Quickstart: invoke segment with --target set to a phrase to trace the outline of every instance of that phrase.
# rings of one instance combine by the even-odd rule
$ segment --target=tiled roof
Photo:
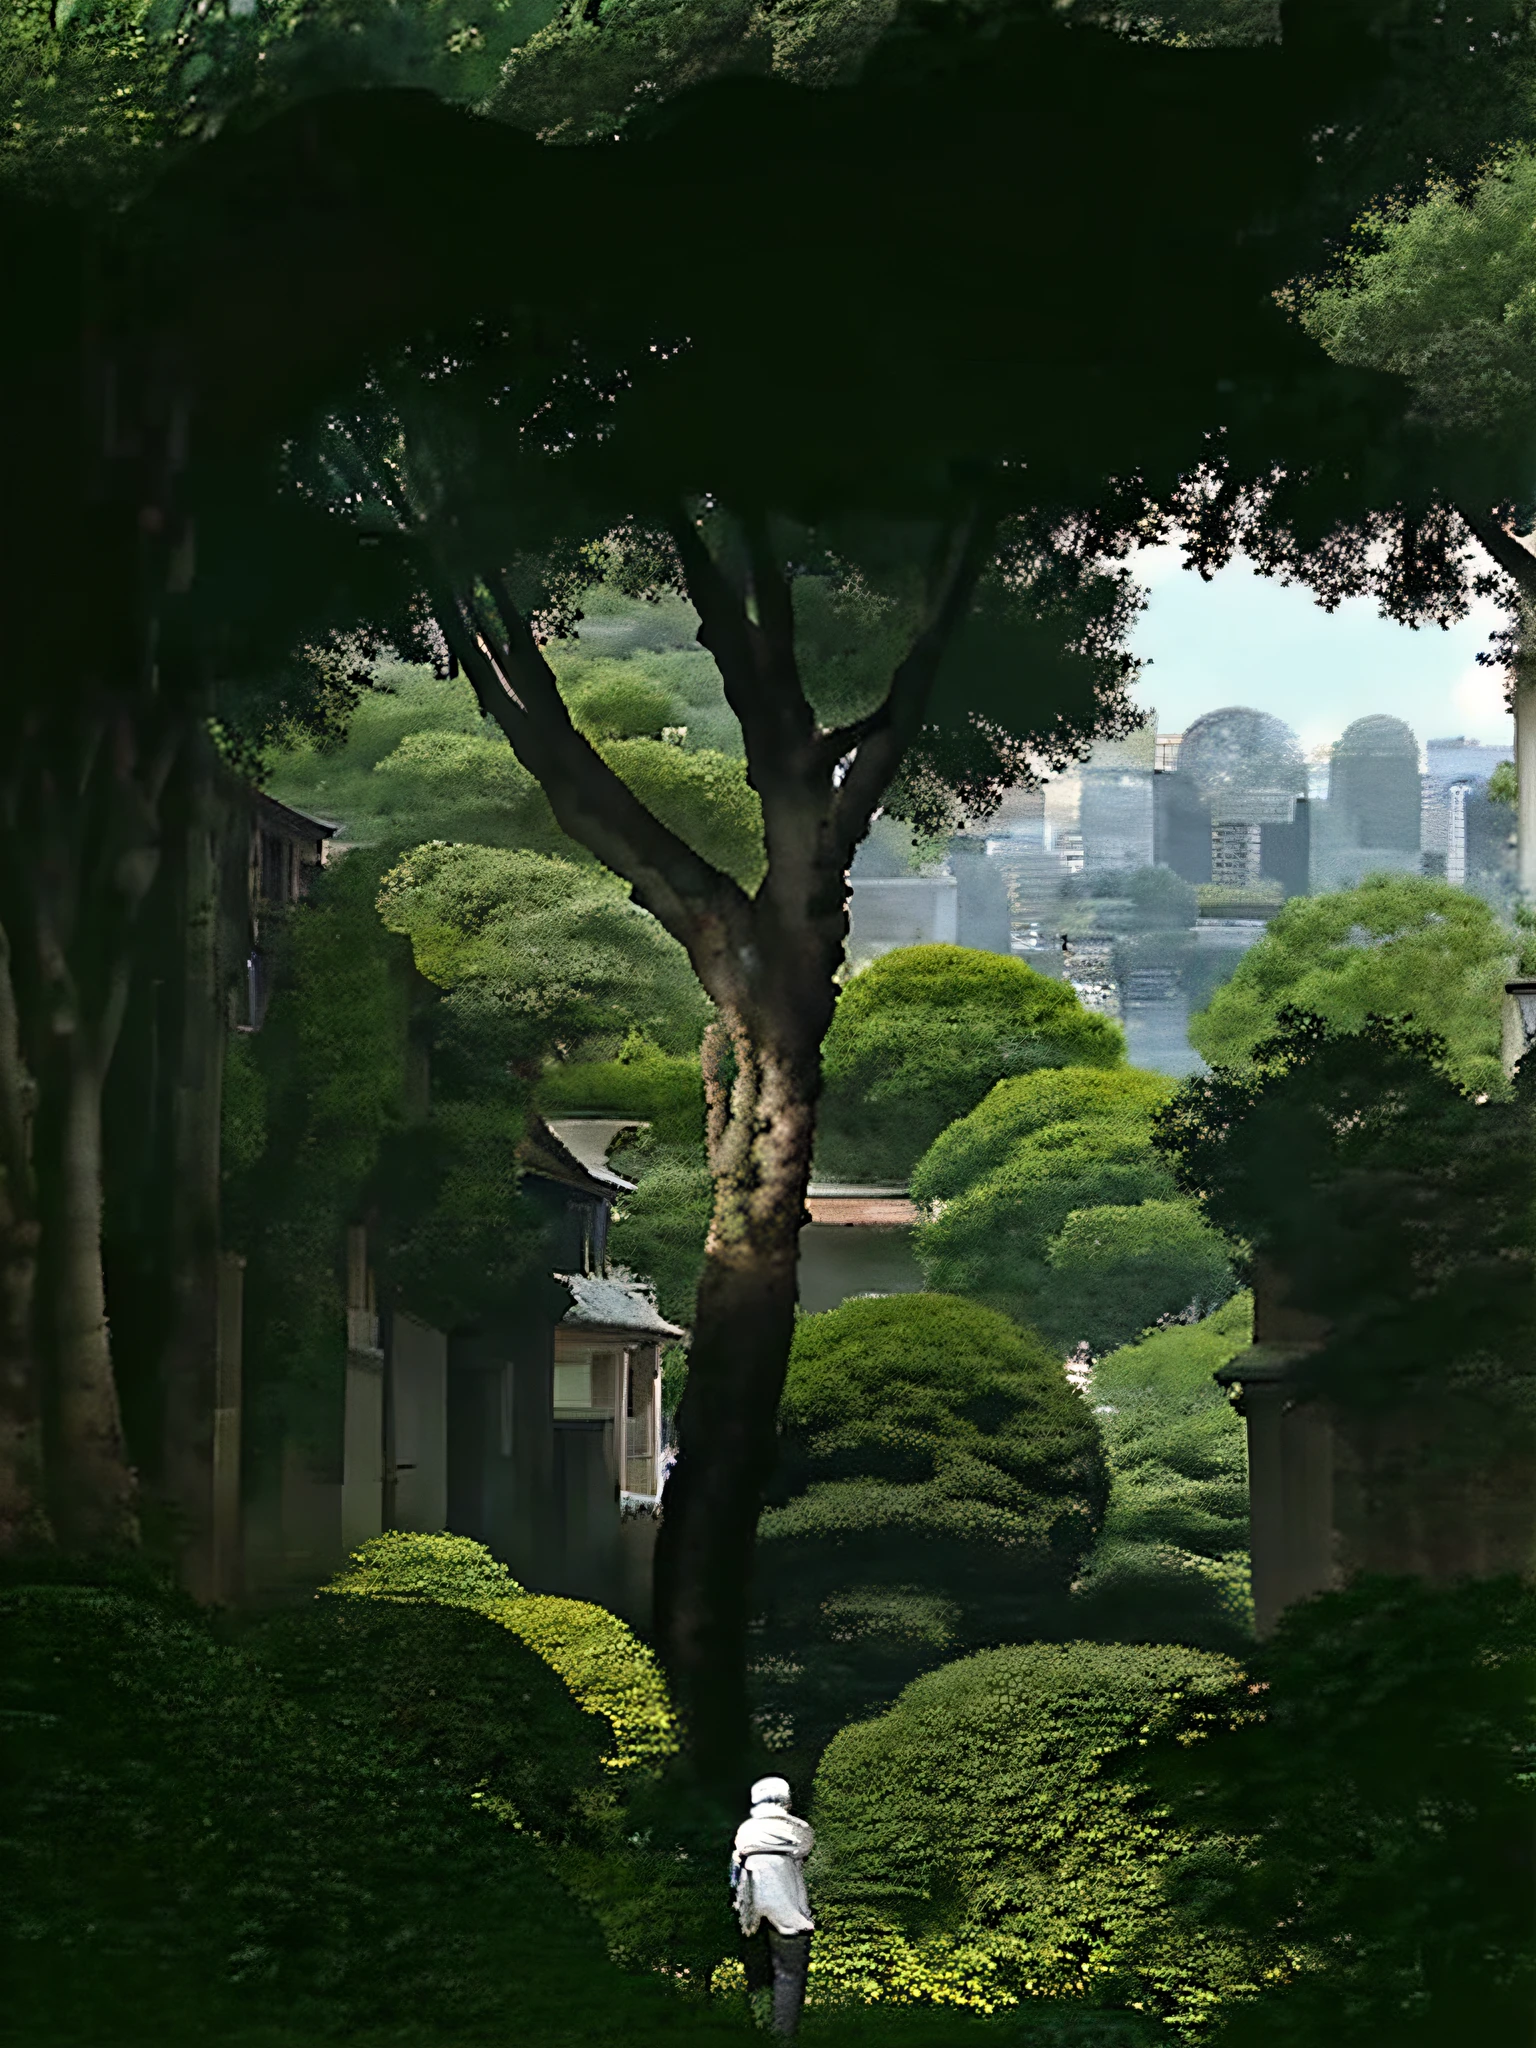
[[[683,1331],[662,1318],[646,1289],[631,1276],[621,1271],[606,1275],[560,1274],[554,1276],[572,1291],[573,1305],[561,1320],[568,1325],[659,1338],[683,1336]]]

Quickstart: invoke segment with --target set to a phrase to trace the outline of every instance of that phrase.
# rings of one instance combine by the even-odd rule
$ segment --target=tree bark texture
[[[831,1020],[848,931],[848,865],[921,722],[940,659],[992,550],[992,524],[978,513],[941,538],[930,567],[927,614],[875,712],[840,729],[821,729],[801,686],[795,655],[790,581],[760,519],[743,521],[747,573],[734,576],[714,557],[695,518],[680,512],[671,532],[683,579],[742,731],[750,781],[761,800],[768,868],[753,897],[660,824],[572,725],[548,664],[495,567],[425,557],[434,611],[452,652],[520,760],[542,783],[561,827],[631,883],[633,897],[684,945],[719,1018],[705,1049],[714,1204],[694,1322],[688,1382],[678,1419],[679,1459],[669,1479],[655,1562],[656,1633],[699,1776],[716,1792],[737,1799],[750,1747],[745,1665],[757,1518],[776,1454],[776,1418],[794,1329],[797,1259],[820,1087],[820,1045]],[[369,479],[387,503],[398,486]]]
[[[233,802],[206,734],[197,733],[181,755],[176,811],[166,836],[176,869],[169,917],[176,945],[171,1042],[165,1066],[169,1326],[161,1368],[160,1491],[173,1516],[182,1584],[200,1601],[226,1600],[232,1593],[215,1538],[215,1413],[218,1403],[220,1288],[220,1149],[223,1070],[236,909],[231,882],[244,891],[248,827],[243,808]]]

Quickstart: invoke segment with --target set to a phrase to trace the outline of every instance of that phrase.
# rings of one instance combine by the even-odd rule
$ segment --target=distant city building
[[[1366,875],[1383,871],[1421,873],[1421,791],[1418,741],[1405,722],[1385,715],[1373,715],[1354,721],[1331,750],[1327,804],[1319,805],[1312,850],[1311,887],[1320,892],[1357,886]]]
[[[1081,838],[1083,871],[1092,876],[1150,866],[1154,857],[1154,765],[1156,745],[1155,714],[1150,714],[1140,729],[1122,739],[1100,741],[1077,773],[1080,786],[1078,829]]]
[[[1287,894],[1306,892],[1310,842],[1307,769],[1294,733],[1278,719],[1246,707],[1227,707],[1198,718],[1180,737],[1174,766],[1154,775],[1154,858],[1196,885],[1213,882],[1237,890],[1264,880],[1280,881]]]
[[[1177,769],[1183,737],[1182,733],[1169,734],[1158,734],[1155,741],[1154,766],[1156,771],[1167,773]]]
[[[1425,750],[1426,766],[1420,785],[1421,870],[1498,901],[1513,887],[1512,815],[1507,807],[1489,802],[1486,786],[1496,766],[1513,760],[1513,747],[1482,743],[1463,737],[1428,740]]]

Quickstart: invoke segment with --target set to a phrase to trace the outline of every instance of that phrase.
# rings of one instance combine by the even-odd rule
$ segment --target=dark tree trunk
[[[7,937],[0,927],[0,1556],[10,1556],[53,1541],[45,1497],[40,1369],[34,1320],[39,1235],[33,1149],[34,1081],[23,1059]]]
[[[734,1084],[727,1104],[717,1076],[710,1091],[711,1161],[717,1192],[696,1304],[687,1386],[678,1416],[679,1461],[668,1485],[655,1562],[655,1624],[701,1777],[724,1796],[737,1797],[747,1746],[746,1652],[757,1522],[776,1454],[776,1421],[793,1333],[796,1306],[798,1242],[810,1172],[819,1074],[815,1042],[806,1048],[804,1018],[789,1018],[790,1034],[752,1033],[736,1022]],[[803,1040],[799,1052],[778,1051],[774,1037]]]
[[[177,868],[172,908],[177,950],[172,1048],[166,1087],[169,1330],[161,1367],[160,1486],[176,1524],[181,1582],[200,1601],[227,1599],[232,1591],[215,1539],[215,1414],[218,1404],[220,1289],[220,1135],[230,957],[229,850],[233,835],[244,868],[243,819],[227,797],[211,742],[199,731],[183,753],[176,811],[167,837]]]
[[[713,1085],[708,1144],[716,1192],[679,1423],[679,1459],[669,1479],[654,1571],[658,1643],[683,1714],[695,1767],[709,1788],[735,1799],[750,1747],[744,1654],[758,1516],[776,1454],[776,1417],[793,1335],[798,1244],[813,1145],[821,1044],[830,1023],[847,934],[848,866],[921,723],[940,660],[992,553],[993,520],[978,509],[940,538],[929,565],[925,617],[875,711],[843,728],[821,729],[798,677],[790,585],[761,516],[742,523],[746,573],[731,573],[711,554],[695,517],[681,512],[670,530],[681,574],[742,731],[750,779],[762,802],[767,872],[753,897],[661,824],[574,728],[549,665],[494,562],[455,560],[425,545],[421,559],[437,623],[482,706],[544,789],[560,826],[632,885],[633,897],[684,945],[728,1039],[733,1072],[726,1099],[718,1043],[706,1049]],[[358,480],[411,531],[421,527],[404,484],[352,444]]]

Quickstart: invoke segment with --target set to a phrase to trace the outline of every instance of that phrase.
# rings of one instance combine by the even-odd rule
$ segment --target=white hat
[[[768,1777],[753,1783],[750,1797],[752,1806],[769,1805],[788,1807],[791,1802],[791,1789],[787,1781],[780,1777]]]

